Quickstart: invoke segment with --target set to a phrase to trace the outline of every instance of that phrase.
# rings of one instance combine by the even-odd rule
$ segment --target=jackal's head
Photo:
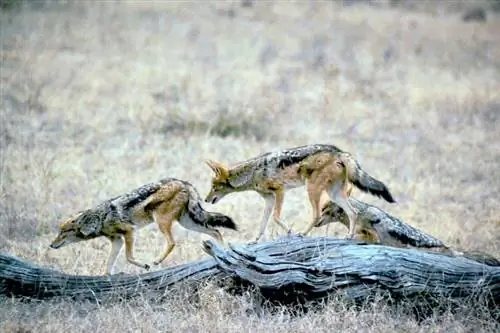
[[[58,236],[54,239],[50,245],[51,248],[56,249],[60,248],[69,244],[78,242],[89,239],[91,235],[95,233],[95,225],[92,223],[88,223],[90,219],[88,219],[88,211],[80,211],[60,224],[59,228],[59,232]]]
[[[211,185],[211,189],[205,199],[205,202],[214,204],[226,195],[234,191],[233,186],[229,182],[229,171],[227,167],[223,164],[213,160],[207,160],[206,163],[214,173]]]
[[[343,209],[332,201],[328,201],[323,205],[320,216],[317,223],[316,223],[315,227],[320,227],[326,225],[330,223],[341,222],[341,219],[347,217],[347,216]]]

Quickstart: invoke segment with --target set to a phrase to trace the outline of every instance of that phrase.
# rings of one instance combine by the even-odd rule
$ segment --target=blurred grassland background
[[[51,251],[48,246],[62,220],[101,201],[164,177],[176,177],[192,182],[204,197],[210,188],[211,172],[204,162],[208,157],[232,164],[270,150],[312,143],[331,143],[352,153],[369,173],[386,183],[399,203],[390,204],[355,190],[353,196],[378,206],[457,248],[484,251],[500,257],[500,18],[498,1],[203,1],[3,1],[0,13],[1,44],[0,183],[0,250],[72,274],[102,274],[110,245],[102,238]],[[326,310],[294,319],[285,311],[275,315],[259,315],[252,310],[252,297],[233,298],[208,285],[197,308],[174,298],[159,308],[141,299],[108,306],[62,302],[29,303],[5,299],[0,301],[0,328],[14,332],[154,332],[230,332],[369,331],[442,332],[495,331],[495,324],[483,318],[450,314],[419,323],[409,316],[386,307],[382,302],[358,312],[333,301]],[[228,242],[247,242],[255,237],[264,203],[256,193],[233,194],[206,208],[233,216],[241,231],[222,231]],[[174,232],[179,245],[162,266],[166,267],[205,257],[200,242],[207,237],[176,226]],[[303,187],[287,193],[282,218],[297,231],[304,229],[312,213]],[[135,257],[149,263],[163,248],[164,240],[154,224],[138,232]],[[314,230],[314,235],[344,235],[344,227],[332,225]],[[123,252],[117,263],[117,270],[135,274],[142,270],[126,263]],[[471,8],[486,14],[485,20],[463,20]],[[270,224],[269,237],[283,232]]]

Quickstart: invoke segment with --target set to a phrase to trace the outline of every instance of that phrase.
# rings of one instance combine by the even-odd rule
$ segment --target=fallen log
[[[281,238],[252,248],[242,245],[231,245],[227,251],[211,240],[204,241],[204,250],[214,258],[221,269],[231,276],[235,276],[257,287],[266,299],[282,304],[303,304],[307,302],[323,299],[328,296],[339,293],[356,303],[362,303],[381,292],[393,300],[400,301],[417,300],[421,303],[432,304],[437,300],[441,301],[446,300],[462,303],[466,300],[484,300],[489,307],[498,313],[500,302],[500,267],[489,266],[463,257],[456,257],[413,249],[399,248],[324,237],[316,238],[294,236]]]
[[[393,299],[448,299],[461,301],[473,297],[486,297],[491,307],[498,307],[500,303],[500,267],[489,266],[463,257],[453,257],[436,253],[323,237],[310,237],[290,236],[263,243],[249,245],[231,244],[227,250],[210,240],[203,242],[204,250],[214,258],[185,264],[153,272],[137,275],[119,274],[108,276],[76,276],[37,266],[4,254],[0,255],[0,294],[10,296],[23,296],[41,299],[59,296],[68,296],[78,300],[87,299],[101,301],[115,297],[128,298],[151,292],[163,293],[183,283],[195,287],[205,281],[227,279],[236,287],[255,286],[266,300],[282,304],[300,304],[321,299],[339,293],[356,302],[365,301],[381,290]]]
[[[0,254],[0,295],[5,295],[11,297],[28,297],[38,299],[44,299],[61,296],[67,297],[77,300],[105,301],[120,298],[129,298],[147,293],[151,293],[157,296],[177,286],[196,287],[202,282],[211,279],[222,279],[225,274],[220,270],[213,259],[203,260],[138,275],[128,274],[118,274],[107,276],[96,276],[70,275],[51,269],[41,267],[6,254]]]

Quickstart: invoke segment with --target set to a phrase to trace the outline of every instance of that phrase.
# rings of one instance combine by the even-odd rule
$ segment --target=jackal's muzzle
[[[53,249],[57,249],[62,247],[70,243],[77,241],[72,235],[64,234],[60,234],[53,240],[49,246],[49,247]]]
[[[208,194],[204,200],[207,203],[215,204],[216,203],[222,198],[222,195],[218,195],[214,190],[211,190],[209,194]]]
[[[49,245],[49,247],[53,249],[57,249],[63,246],[65,242],[64,243],[64,239],[63,241],[56,243],[54,242]]]
[[[320,227],[333,222],[332,218],[330,216],[324,215],[320,217],[319,217],[316,222],[315,227]]]
[[[211,198],[209,197],[206,198],[205,201],[207,203],[215,204],[216,203],[220,200],[219,199],[217,196],[212,196]]]

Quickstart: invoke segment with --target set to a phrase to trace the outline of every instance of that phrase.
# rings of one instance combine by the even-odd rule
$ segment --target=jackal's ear
[[[80,231],[84,236],[88,236],[92,234],[97,233],[97,230],[99,226],[99,224],[96,220],[95,222],[86,224],[81,226]]]
[[[206,160],[205,162],[211,169],[215,174],[217,177],[224,178],[228,178],[229,175],[228,168],[223,164],[214,160]]]
[[[80,218],[78,222],[79,230],[84,236],[88,236],[92,234],[96,234],[102,227],[102,222],[100,218],[94,214],[86,214]]]

